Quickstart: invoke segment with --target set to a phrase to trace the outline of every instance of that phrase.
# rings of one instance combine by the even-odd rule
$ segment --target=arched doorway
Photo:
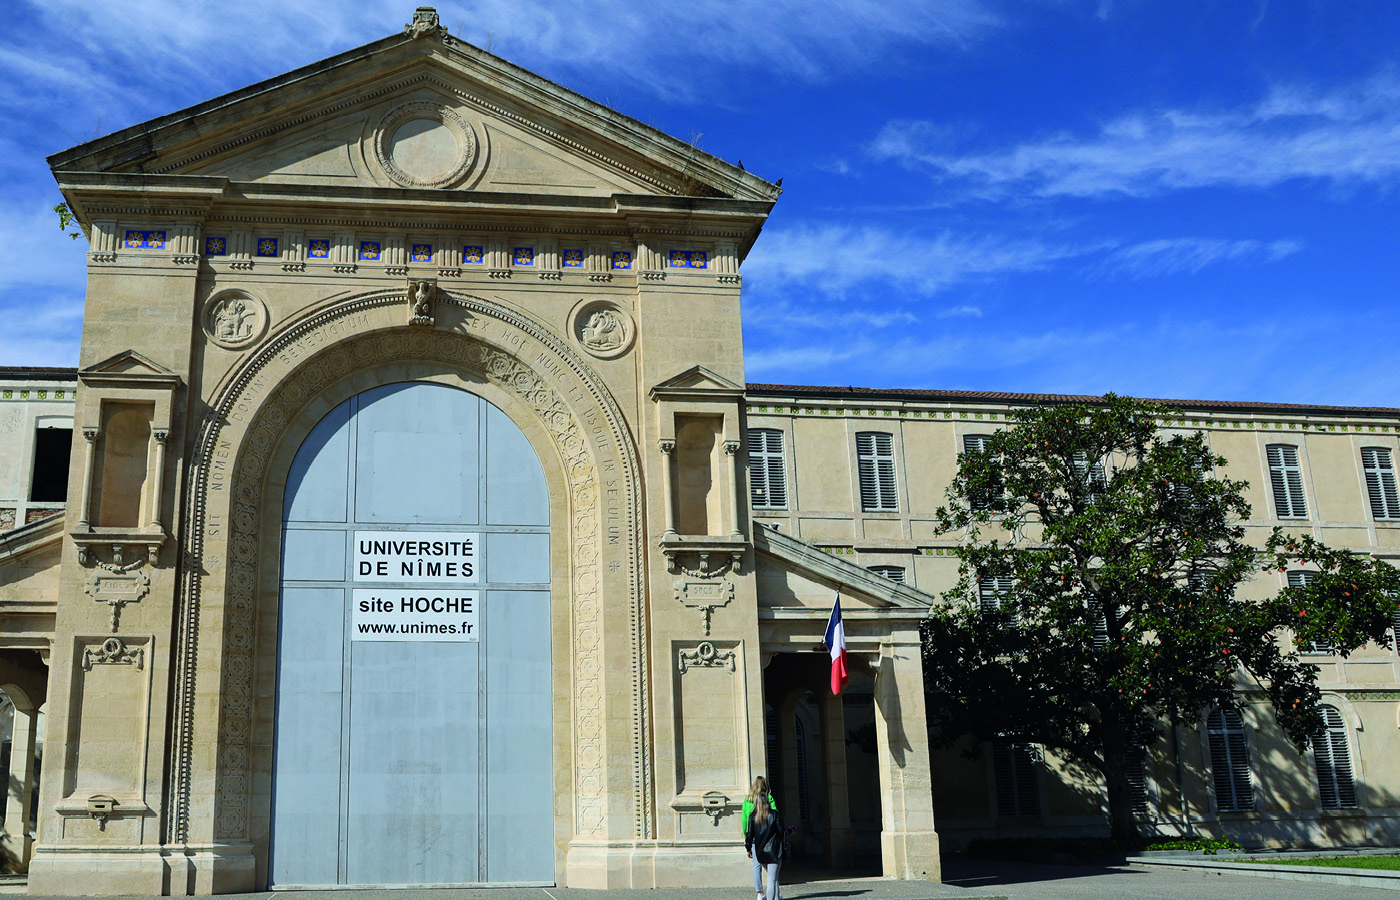
[[[326,415],[304,440],[289,471],[284,501],[270,876],[271,886],[553,883],[552,701],[549,580],[549,496],[539,458],[517,425],[484,398],[445,384],[414,382],[380,386],[352,397]]]

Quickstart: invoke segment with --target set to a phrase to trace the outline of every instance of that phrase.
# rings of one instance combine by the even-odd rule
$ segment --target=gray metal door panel
[[[494,583],[546,583],[549,579],[549,538],[548,534],[489,533],[484,536],[485,550],[483,554],[485,578]]]
[[[303,442],[288,474],[284,504],[284,518],[289,521],[343,523],[347,522],[347,481],[350,429],[349,425],[350,405],[348,401],[342,404],[322,419]]]
[[[291,466],[285,507],[282,611],[280,620],[271,881],[274,885],[397,884],[455,884],[553,881],[552,675],[549,633],[548,492],[537,455],[514,423],[489,403],[465,391],[429,382],[375,388],[342,404],[313,429]],[[357,529],[399,532],[459,530],[463,526],[481,534],[480,642],[351,640],[349,604],[358,586],[347,551]],[[394,584],[380,583],[375,588],[396,597]]]
[[[352,884],[461,883],[478,882],[478,728],[478,645],[461,643],[357,643],[353,645],[350,762],[346,882]]]
[[[552,808],[552,681],[548,591],[493,591],[487,595],[485,637],[488,648],[485,677],[487,717],[489,723],[512,722],[510,729],[491,727],[486,733],[487,759],[485,847],[487,879],[492,882],[553,881],[553,816],[540,816],[534,811]]]
[[[360,395],[360,408],[356,416],[358,452],[356,491],[356,521],[396,523],[432,522],[466,524],[478,522],[478,426],[480,399],[464,391],[436,384],[400,384],[377,388]]]
[[[288,527],[284,530],[283,547],[283,580],[288,581],[311,581],[332,582],[346,580],[346,553],[345,532],[341,530],[313,530]]]
[[[272,826],[276,841],[272,857],[271,881],[285,884],[333,884],[338,880],[337,861],[339,838],[338,817],[333,813],[340,793],[342,716],[344,589],[286,587],[282,593],[280,643],[296,652],[280,654]]]
[[[491,524],[528,525],[548,525],[548,486],[537,467],[520,465],[520,459],[534,459],[535,452],[523,433],[506,415],[493,405],[485,404],[487,411],[487,514],[486,521]]]

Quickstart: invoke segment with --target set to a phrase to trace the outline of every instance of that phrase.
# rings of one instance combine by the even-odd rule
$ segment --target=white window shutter
[[[982,435],[965,435],[963,439],[964,447],[964,453],[985,452],[990,436]],[[990,504],[991,498],[981,491],[968,497],[970,506],[973,510],[985,509]]]
[[[1345,724],[1340,712],[1333,706],[1321,706],[1323,725],[1311,738],[1319,787],[1321,806],[1325,809],[1352,808],[1358,806],[1357,801]]]
[[[1217,799],[1218,809],[1222,811],[1246,811],[1255,808],[1247,755],[1246,737],[1242,719],[1238,711],[1233,709],[1211,711],[1207,721],[1208,743],[1211,755],[1212,777]]]
[[[752,504],[755,509],[787,509],[785,461],[783,447],[783,433],[776,429],[751,429],[748,434],[749,446],[748,458]]]
[[[892,435],[884,432],[863,432],[856,435],[859,479],[862,511],[898,511]]]
[[[1400,519],[1400,494],[1398,494],[1393,460],[1389,448],[1361,448],[1363,467],[1369,501],[1373,516],[1377,520]]]
[[[888,565],[878,565],[869,567],[869,571],[895,582],[901,583],[905,583],[906,579],[906,570],[904,567]]]
[[[1266,450],[1277,518],[1307,518],[1307,510],[1298,455],[1296,445],[1269,445]]]

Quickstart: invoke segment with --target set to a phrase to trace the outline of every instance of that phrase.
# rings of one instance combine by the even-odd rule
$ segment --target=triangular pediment
[[[792,536],[761,526],[756,528],[753,541],[756,552],[759,606],[807,610],[813,615],[828,616],[839,588],[843,611],[856,609],[926,612],[936,600],[934,596],[886,578]]]
[[[180,377],[169,369],[133,349],[129,349],[78,370],[78,378],[83,384],[91,386],[124,387],[146,390],[170,391],[180,383]]]
[[[133,349],[128,349],[87,367],[80,369],[78,373],[80,378],[94,375],[153,376],[176,377],[172,371]]]
[[[650,392],[654,398],[675,398],[695,396],[704,396],[708,398],[735,397],[742,395],[744,391],[744,386],[722,376],[702,365],[695,365],[676,375],[657,384]]]
[[[609,196],[618,194],[696,196],[772,202],[780,192],[776,186],[686,144],[454,38],[436,32],[426,37],[395,36],[53,156],[49,161],[61,178],[64,172],[216,177],[250,185],[438,189],[534,195]]]

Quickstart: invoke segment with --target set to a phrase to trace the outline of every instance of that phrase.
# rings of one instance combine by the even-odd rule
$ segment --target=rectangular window
[[[748,461],[752,506],[756,509],[787,509],[783,432],[776,429],[750,429],[748,433],[749,448]]]
[[[965,454],[985,452],[990,437],[986,435],[965,435],[963,439]],[[969,504],[973,510],[985,509],[991,505],[991,497],[984,492],[980,491],[969,495]]]
[[[988,576],[978,579],[978,593],[980,608],[983,613],[995,612],[1002,608],[1003,600],[1011,591],[1014,586],[1014,578],[1010,576]]]
[[[1289,587],[1296,588],[1304,587],[1312,582],[1316,577],[1317,573],[1304,570],[1293,570],[1287,572],[1287,582]],[[1310,641],[1299,645],[1299,651],[1305,654],[1330,655],[1335,652],[1333,646],[1328,642]]]
[[[1372,514],[1376,520],[1400,520],[1400,497],[1397,493],[1397,486],[1391,453],[1389,449],[1372,447],[1361,450],[1365,480]]]
[[[1319,789],[1321,807],[1325,809],[1356,808],[1358,804],[1353,777],[1345,723],[1339,711],[1333,706],[1320,706],[1323,722],[1322,727],[1312,735],[1311,740]]]
[[[1033,745],[1006,741],[996,741],[993,745],[993,757],[997,795],[998,816],[1031,816],[1040,815],[1036,776],[1036,750]]]
[[[1104,465],[1102,460],[1090,461],[1086,451],[1076,451],[1073,458],[1073,465],[1075,473],[1081,483],[1086,483],[1086,489],[1089,503],[1093,505],[1098,503],[1099,499],[1107,490],[1107,479]]]
[[[863,432],[856,435],[860,492],[863,511],[898,511],[892,437],[890,433],[876,432]]]
[[[904,567],[883,565],[877,566],[870,566],[869,571],[888,579],[900,583],[905,583],[906,571]]]
[[[1277,518],[1308,518],[1296,445],[1269,445],[1266,450]]]
[[[35,432],[33,471],[29,500],[33,502],[62,502],[66,500],[72,433],[72,427],[46,427],[42,425]]]
[[[1254,808],[1252,783],[1247,755],[1246,734],[1240,713],[1233,709],[1216,709],[1210,713],[1207,722],[1208,741],[1211,757],[1212,778],[1217,800],[1217,808],[1221,811],[1248,811]]]

